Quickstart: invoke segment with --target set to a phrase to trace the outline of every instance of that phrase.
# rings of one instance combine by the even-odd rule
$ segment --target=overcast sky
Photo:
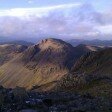
[[[44,38],[50,37],[54,37],[72,39],[70,38],[83,39],[112,39],[112,0],[0,0],[0,38],[2,37],[23,39],[24,38],[35,38],[46,37]]]

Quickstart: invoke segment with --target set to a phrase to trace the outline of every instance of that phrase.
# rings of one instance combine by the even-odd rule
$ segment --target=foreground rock
[[[87,93],[82,95],[74,93],[58,92],[53,93],[55,92],[49,93],[38,93],[30,91],[27,91],[23,88],[18,87],[14,89],[6,89],[1,86],[0,89],[0,112],[97,112],[106,111],[104,112],[112,111],[112,98],[106,99],[102,97],[94,97]]]
[[[38,112],[36,110],[26,109],[22,110],[19,112]]]

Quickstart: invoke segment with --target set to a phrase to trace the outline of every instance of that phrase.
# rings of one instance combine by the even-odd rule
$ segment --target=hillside
[[[103,50],[99,52],[91,53],[86,54],[86,55],[81,57],[80,60],[78,60],[74,67],[74,71],[79,71],[87,73],[91,73],[96,71],[100,73],[110,73],[111,75],[112,71],[111,72],[112,65],[111,67],[112,61],[112,48],[108,48],[108,49]]]
[[[0,45],[0,66],[12,59],[18,54],[22,52],[26,49],[27,49],[27,46],[16,44],[17,45],[13,44],[2,44],[4,45]]]
[[[108,48],[108,49],[103,50],[99,52],[96,52],[88,53],[80,58],[75,64],[70,73],[65,75],[60,81],[58,85],[58,89],[61,90],[67,90],[68,87],[69,89],[69,91],[76,91],[85,92],[89,92],[94,95],[102,95],[106,97],[111,95],[112,91],[112,58],[112,48]]]
[[[92,50],[86,50],[84,49],[80,51],[78,51],[79,47],[75,48],[71,45],[63,41],[58,39],[54,39],[50,38],[51,39],[47,39],[43,40],[39,43],[30,47],[20,54],[19,54],[13,59],[9,62],[0,67],[0,74],[1,72],[0,79],[0,84],[4,85],[6,87],[11,87],[20,86],[28,88],[36,87],[47,84],[47,87],[43,89],[45,90],[49,90],[53,88],[56,84],[58,80],[60,80],[63,76],[65,74],[69,72],[78,58],[84,54],[91,51]]]

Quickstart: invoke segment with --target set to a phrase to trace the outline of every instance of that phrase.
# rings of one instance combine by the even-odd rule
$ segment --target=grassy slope
[[[67,71],[65,70],[61,70],[63,71],[59,70],[58,72],[58,70],[53,73],[53,72],[48,74],[49,69],[43,72],[42,71],[41,73],[42,69],[37,69],[39,70],[35,72],[36,69],[31,70],[29,69],[21,63],[22,64],[18,63],[15,63],[11,62],[9,63],[8,63],[4,65],[0,68],[1,73],[0,76],[1,81],[0,84],[4,85],[6,87],[11,87],[20,86],[25,87],[29,89],[29,88],[33,88],[31,87],[37,85],[42,85],[52,81],[57,80],[63,75],[61,74],[65,74]]]

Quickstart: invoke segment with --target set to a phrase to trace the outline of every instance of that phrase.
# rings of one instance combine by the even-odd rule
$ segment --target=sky
[[[30,38],[32,39],[37,38],[35,39],[41,38],[45,38],[49,37],[51,38],[80,39],[103,39],[108,40],[112,39],[112,0],[0,0],[0,38],[7,38],[9,39],[13,38],[22,39],[26,39]]]

